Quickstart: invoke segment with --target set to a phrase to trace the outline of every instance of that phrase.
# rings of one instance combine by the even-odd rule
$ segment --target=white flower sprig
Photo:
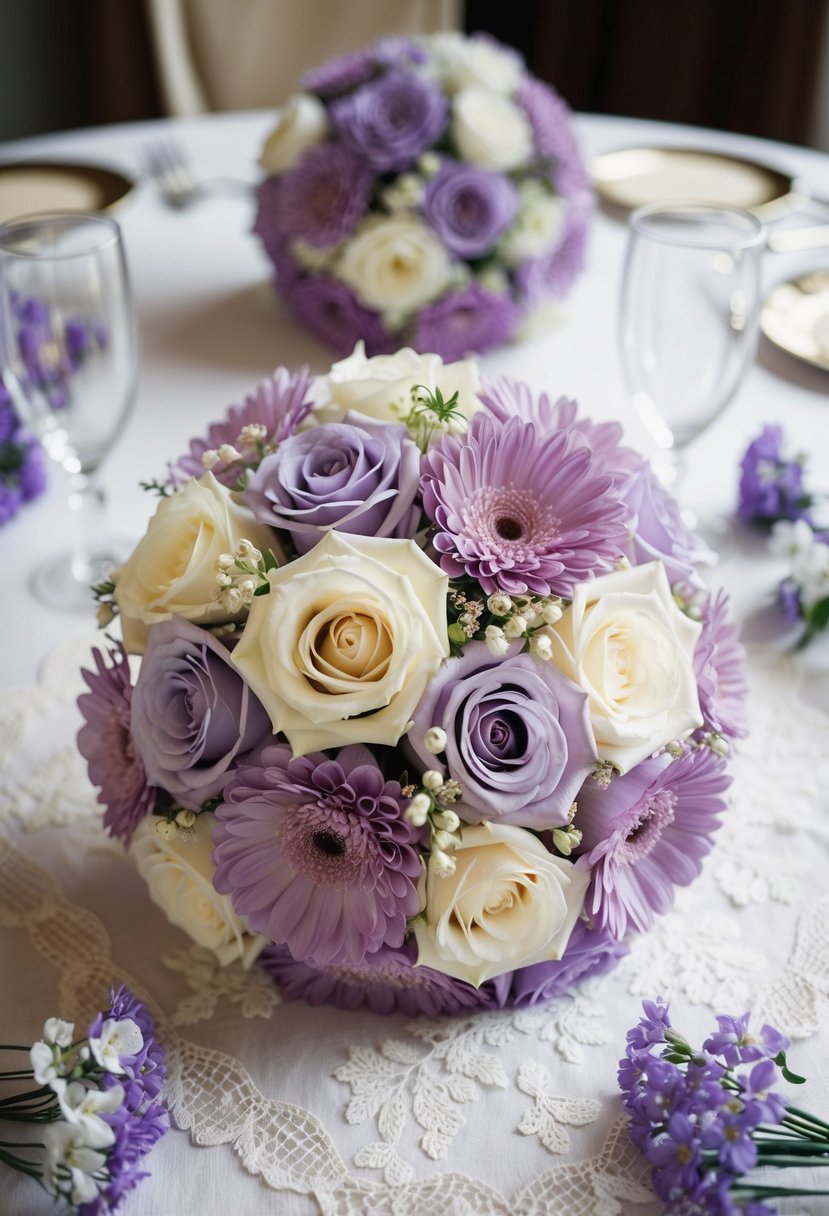
[[[278,569],[279,563],[273,551],[269,549],[263,554],[250,540],[242,539],[237,544],[233,552],[221,554],[216,561],[216,599],[228,613],[235,614],[251,604],[254,595],[266,594],[270,587],[267,576],[270,569]]]
[[[768,547],[774,556],[786,558],[790,561],[790,572],[780,584],[780,597],[787,616],[792,621],[802,620],[806,627],[798,645],[804,646],[818,633],[829,626],[829,533],[816,531],[803,518],[793,522],[780,520],[774,524]]]

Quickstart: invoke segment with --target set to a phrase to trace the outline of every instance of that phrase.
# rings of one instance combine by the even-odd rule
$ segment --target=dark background
[[[532,72],[553,83],[575,110],[650,118],[724,129],[805,144],[812,143],[829,0],[467,0],[466,29],[486,30],[522,51]],[[163,110],[143,0],[0,0],[0,140],[55,130],[160,116]]]

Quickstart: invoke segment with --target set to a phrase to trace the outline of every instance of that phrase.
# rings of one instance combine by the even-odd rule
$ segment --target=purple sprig
[[[758,437],[749,444],[740,464],[739,498],[737,512],[739,519],[768,523],[777,521],[803,519],[811,523],[814,498],[804,485],[805,463],[801,456],[788,457],[784,453],[784,432],[780,425],[765,425]]]
[[[625,1057],[619,1062],[618,1078],[629,1120],[631,1138],[651,1165],[653,1189],[667,1205],[665,1216],[775,1216],[764,1200],[791,1194],[826,1194],[820,1191],[799,1191],[785,1186],[776,1176],[771,1183],[747,1181],[744,1176],[760,1164],[784,1169],[790,1166],[829,1163],[829,1124],[788,1105],[775,1087],[782,1076],[788,1081],[802,1081],[787,1069],[785,1055],[790,1041],[769,1024],[752,1033],[749,1014],[717,1016],[718,1029],[706,1039],[698,1052],[672,1027],[666,1002],[659,999],[643,1003],[643,1018],[627,1033]]]

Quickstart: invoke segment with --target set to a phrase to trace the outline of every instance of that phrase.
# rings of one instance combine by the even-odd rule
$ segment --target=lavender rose
[[[200,809],[207,800],[220,794],[235,759],[271,735],[269,717],[230,661],[229,652],[212,634],[176,616],[153,627],[132,697],[131,732],[150,781],[165,790],[185,808]]]
[[[595,764],[596,754],[584,693],[551,664],[546,664],[518,651],[519,643],[513,645],[513,653],[501,661],[492,656],[484,643],[471,643],[466,647],[462,658],[446,661],[431,682],[417,710],[407,739],[418,757],[429,768],[436,768],[436,758],[424,746],[425,731],[437,726],[446,732],[445,764],[451,777],[462,784],[464,805],[457,810],[464,817],[538,828],[562,824],[579,788]]]
[[[273,454],[263,459],[244,495],[257,520],[290,532],[300,555],[311,549],[329,529],[366,536],[410,538],[416,530],[420,512],[415,502],[419,484],[420,452],[402,425],[382,425],[349,412],[343,422],[323,425],[286,439]]]
[[[711,565],[717,560],[709,547],[684,524],[677,502],[662,486],[649,465],[642,465],[619,488],[620,496],[633,513],[627,554],[633,565],[641,565],[656,559],[661,559],[672,585],[682,579],[696,584],[700,582],[698,565]]]
[[[489,252],[514,219],[518,209],[518,192],[510,179],[502,174],[493,173],[473,165],[447,160],[428,184],[424,201],[425,218],[450,250],[464,258],[477,258]]]
[[[414,163],[417,157],[434,143],[443,132],[448,122],[448,101],[441,89],[431,82],[409,72],[391,70],[386,75],[363,86],[353,93],[333,103],[331,107],[331,115],[336,130],[344,145],[361,157],[378,173],[405,169]]]

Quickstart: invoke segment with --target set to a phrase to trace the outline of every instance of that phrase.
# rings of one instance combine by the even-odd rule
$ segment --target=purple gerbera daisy
[[[109,650],[112,665],[108,667],[102,653],[96,648],[92,653],[97,671],[82,670],[82,676],[91,691],[78,697],[78,706],[86,724],[78,731],[77,748],[87,761],[90,780],[100,789],[96,799],[106,808],[103,819],[107,831],[127,845],[137,825],[154,808],[159,792],[149,784],[143,764],[135,748],[130,729],[132,688],[127,655],[121,644]]]
[[[526,76],[521,83],[516,99],[526,113],[532,128],[538,154],[551,165],[557,193],[568,198],[587,196],[582,202],[588,202],[592,197],[588,176],[578,152],[572,125],[572,114],[570,108],[551,86],[531,76]]]
[[[745,702],[748,689],[745,666],[745,651],[739,640],[739,626],[729,618],[729,598],[721,588],[716,594],[709,597],[702,608],[702,628],[695,651],[694,664],[699,691],[700,705],[706,728],[733,738],[743,738],[748,734]]]
[[[477,987],[428,967],[414,965],[417,952],[413,944],[394,949],[386,946],[367,956],[359,966],[328,966],[313,968],[294,959],[285,947],[268,947],[257,960],[279,985],[286,998],[303,1000],[310,1005],[332,1004],[341,1009],[350,1010],[365,1006],[380,1015],[401,1012],[409,1017],[453,1015],[501,1007],[504,1003],[510,975],[501,976]]]
[[[252,448],[248,454],[241,436],[245,427],[262,426],[266,430],[261,442],[265,446],[278,444],[294,433],[313,407],[311,392],[312,378],[308,368],[304,367],[293,373],[280,366],[238,405],[231,406],[223,420],[209,425],[206,437],[191,439],[189,450],[170,465],[170,478],[175,484],[193,477],[200,477],[204,472],[202,457],[207,450],[215,451],[225,444],[237,447],[243,457],[258,455]],[[240,474],[240,464],[220,461],[210,467],[217,480],[230,487],[236,487]]]
[[[435,303],[422,309],[416,318],[417,326],[414,342],[417,350],[438,354],[447,363],[462,359],[472,351],[482,353],[504,343],[512,334],[520,316],[520,310],[507,294],[488,292],[475,282],[461,290],[448,293]]]
[[[554,595],[571,596],[574,584],[610,568],[626,538],[627,509],[613,491],[613,481],[600,457],[595,457],[579,434],[562,430],[545,434],[535,425],[513,417],[501,426],[483,410],[474,417],[467,437],[446,436],[430,448],[424,457],[422,478],[424,509],[438,529],[433,542],[443,569],[452,577],[467,575],[477,580],[487,593]]]
[[[276,200],[279,230],[291,238],[304,240],[310,246],[322,249],[334,247],[353,231],[368,205],[374,179],[372,171],[347,148],[339,144],[327,143],[306,151],[297,164],[282,177]]]
[[[674,886],[689,884],[698,874],[725,806],[723,795],[730,783],[724,760],[702,747],[674,760],[666,753],[644,761],[624,775],[613,778],[606,788],[589,780],[579,793],[577,823],[583,834],[579,866],[592,872],[584,909],[595,925],[621,939],[629,927],[643,932],[650,928],[655,914],[665,913],[672,906]]]
[[[373,53],[373,47],[340,55],[306,72],[299,81],[302,88],[323,97],[332,97],[355,87],[370,79],[377,69],[377,62]]]
[[[256,760],[238,769],[224,790],[225,801],[216,811],[215,887],[231,897],[236,913],[247,918],[251,928],[288,947],[294,957],[316,965],[360,965],[367,954],[385,945],[402,946],[409,918],[420,910],[416,883],[421,871],[419,832],[404,819],[405,801],[398,782],[386,781],[369,751],[360,745],[343,748],[333,760],[320,753],[294,758],[288,745],[276,744],[264,747]]]
[[[291,283],[279,282],[284,297],[299,321],[322,342],[329,346],[340,356],[350,354],[359,339],[364,340],[366,356],[389,353],[394,345],[382,322],[378,313],[362,306],[347,285],[329,275],[316,275],[305,277],[299,277]]]
[[[550,253],[523,263],[516,271],[516,283],[521,299],[532,308],[551,298],[558,299],[565,295],[583,268],[586,243],[591,214],[591,210],[586,206],[578,208],[571,206],[568,211],[561,241]]]

